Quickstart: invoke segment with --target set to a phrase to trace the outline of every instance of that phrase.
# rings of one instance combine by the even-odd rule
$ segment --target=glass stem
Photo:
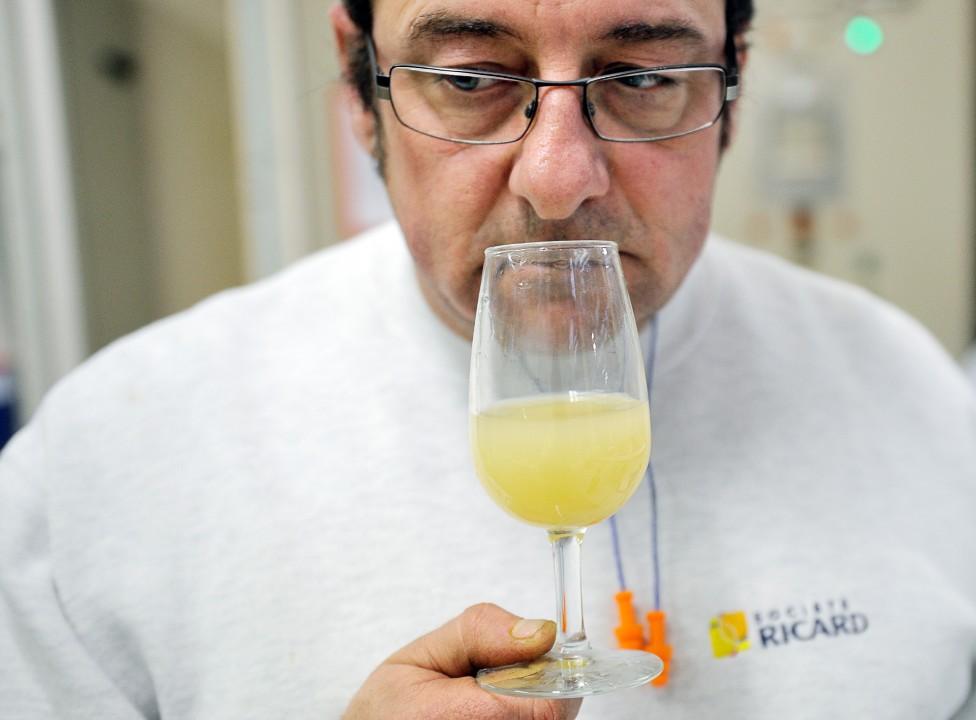
[[[581,561],[581,546],[586,528],[570,530],[549,530],[549,538],[552,545],[556,588],[557,636],[553,651],[564,656],[575,655],[589,649],[583,621]]]

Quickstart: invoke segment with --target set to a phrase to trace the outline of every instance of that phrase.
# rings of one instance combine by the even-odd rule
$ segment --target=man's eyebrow
[[[691,25],[676,21],[671,21],[659,24],[651,24],[639,21],[635,21],[615,26],[602,36],[601,40],[612,40],[630,43],[636,43],[656,41],[685,41],[703,45],[706,41],[704,34],[698,29]]]
[[[467,17],[453,14],[447,11],[438,11],[418,16],[411,24],[408,39],[411,43],[440,38],[465,36],[493,38],[503,36],[519,39],[519,35],[511,28],[501,23],[487,19]]]

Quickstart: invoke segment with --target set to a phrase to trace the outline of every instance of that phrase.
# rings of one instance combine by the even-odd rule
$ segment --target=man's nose
[[[609,174],[603,146],[607,144],[596,137],[583,114],[579,89],[571,87],[544,88],[540,95],[538,113],[527,135],[519,144],[509,180],[510,190],[530,203],[538,217],[545,220],[557,220],[569,218],[586,200],[605,195],[609,189]]]

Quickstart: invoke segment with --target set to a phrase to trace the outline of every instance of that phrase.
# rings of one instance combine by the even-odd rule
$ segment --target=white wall
[[[77,196],[90,345],[93,350],[157,318],[185,308],[220,289],[243,281],[229,82],[221,3],[214,0],[198,4],[181,0],[58,0]],[[129,80],[113,80],[103,69],[107,53],[116,50],[132,55],[135,73]]]
[[[58,15],[78,214],[78,228],[89,345],[92,351],[156,318],[157,280],[154,267],[152,227],[149,222],[146,192],[145,144],[141,124],[141,60],[136,43],[136,8],[127,0],[57,0]],[[135,63],[133,75],[111,78],[105,68],[110,52],[129,55]]]
[[[240,283],[243,278],[242,243],[240,230],[227,51],[223,33],[213,35],[199,30],[163,5],[144,3],[137,14],[137,41],[142,67],[144,155],[146,159],[148,212],[154,240],[154,261],[157,289],[157,316],[180,310],[220,289]]]
[[[315,0],[229,0],[226,5],[236,116],[236,134],[240,164],[239,180],[248,278],[260,278],[309,253],[337,241],[335,189],[343,181],[334,171],[331,119],[337,72],[330,42],[329,4]]]

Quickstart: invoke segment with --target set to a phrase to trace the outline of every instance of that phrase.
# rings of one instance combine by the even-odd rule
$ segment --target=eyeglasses
[[[738,98],[738,75],[734,64],[730,71],[720,65],[682,65],[634,69],[570,81],[548,81],[501,73],[407,64],[392,65],[387,75],[379,72],[371,39],[367,39],[377,98],[389,101],[400,124],[430,137],[466,144],[502,144],[516,142],[526,135],[537,113],[541,87],[580,87],[582,111],[594,133],[603,140],[618,142],[647,142],[671,139],[710,128],[720,119],[727,103]]]

